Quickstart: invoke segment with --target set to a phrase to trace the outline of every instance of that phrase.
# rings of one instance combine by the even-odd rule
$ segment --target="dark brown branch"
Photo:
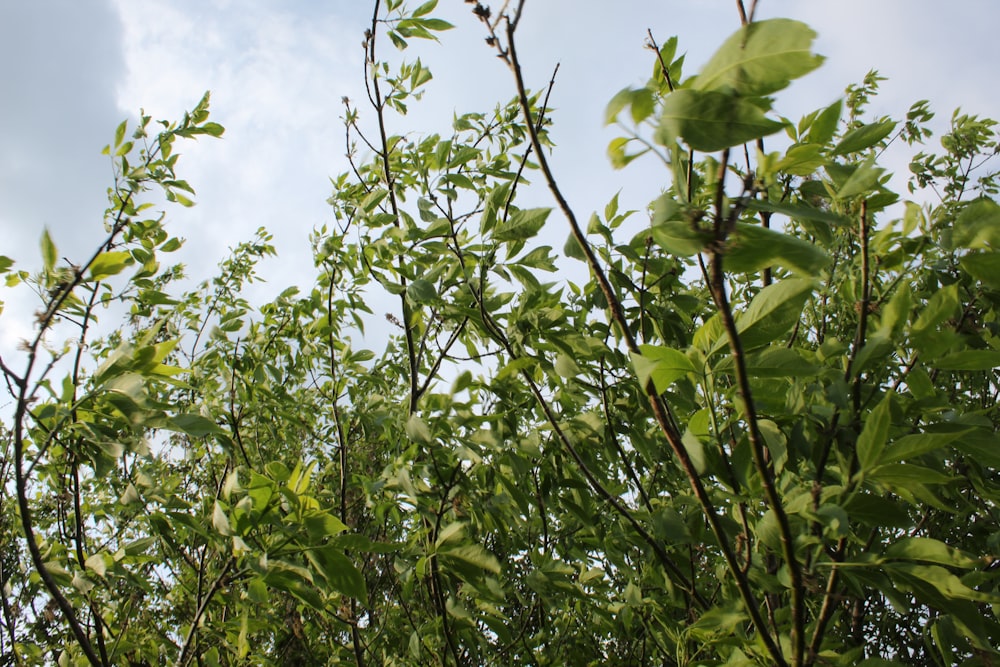
[[[730,211],[723,210],[725,182],[730,152],[728,148],[723,151],[719,166],[718,181],[716,185],[714,227],[715,235],[709,268],[709,288],[724,325],[730,347],[737,383],[737,392],[743,404],[743,413],[747,423],[747,433],[755,466],[764,486],[765,497],[778,522],[783,554],[789,569],[792,599],[791,607],[793,624],[791,634],[793,652],[792,665],[800,665],[804,649],[804,637],[805,617],[802,576],[800,567],[794,551],[794,540],[789,521],[776,487],[772,466],[760,432],[742,345],[726,290],[723,262],[723,250],[740,212],[739,206]]]
[[[668,408],[650,382],[644,387],[655,419],[688,479],[738,586],[747,611],[776,664],[785,665],[780,648],[768,631],[747,577],[743,575],[736,555],[726,536],[719,517],[687,451]],[[617,298],[597,257],[556,182],[542,148],[531,113],[514,39],[514,25],[508,22],[506,31],[508,62],[514,76],[518,95],[526,125],[548,187],[569,224],[572,234],[584,252],[589,267],[608,304],[611,315],[630,351],[638,353],[638,346],[628,326],[622,305]],[[612,505],[637,526],[638,522],[614,498]],[[562,434],[561,439],[573,456],[572,444]],[[534,386],[529,376],[523,373],[530,386]]]
[[[400,212],[395,191],[395,182],[390,165],[390,151],[384,114],[385,106],[382,98],[378,74],[374,66],[376,59],[376,38],[381,0],[375,0],[370,30],[366,42],[367,55],[366,68],[372,66],[371,74],[366,77],[366,86],[369,79],[371,83],[371,101],[376,112],[380,141],[380,152],[391,212],[394,218],[393,223],[397,228],[401,227]],[[406,340],[410,390],[408,412],[412,414],[417,410],[418,390],[418,363],[413,335],[412,312],[406,296],[407,281],[402,272],[404,258],[399,258],[401,292],[400,297],[405,340]]]
[[[194,617],[191,622],[191,626],[186,637],[178,663],[183,667],[194,657],[191,652],[193,647],[200,621],[206,610],[208,605],[215,594],[223,585],[227,578],[229,572],[236,562],[234,558],[230,558],[223,569],[213,582],[209,589],[201,600],[197,609]]]

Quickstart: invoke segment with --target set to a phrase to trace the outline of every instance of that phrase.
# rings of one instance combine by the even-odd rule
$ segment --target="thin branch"
[[[191,653],[200,623],[209,603],[216,593],[223,585],[231,568],[236,564],[235,558],[230,558],[223,569],[213,582],[209,589],[201,601],[192,620],[178,663],[183,667],[194,657]]]
[[[747,577],[743,575],[736,555],[726,536],[719,517],[688,453],[668,408],[650,382],[645,388],[653,416],[666,438],[688,479],[738,586],[746,609],[773,659],[778,666],[786,664],[778,644],[768,631]],[[608,304],[611,315],[630,351],[638,353],[638,347],[629,327],[621,304],[614,292],[601,265],[567,201],[558,187],[542,148],[531,113],[514,39],[514,25],[508,22],[506,31],[508,62],[513,74],[525,124],[539,160],[539,164],[548,186],[570,226],[572,234],[583,250],[589,267]],[[562,435],[561,439],[573,456],[572,444]],[[638,525],[630,513],[621,508],[626,518]],[[522,372],[531,387],[531,378]]]
[[[370,76],[366,76],[366,86],[369,80],[371,84],[370,98],[376,113],[380,139],[380,155],[382,159],[383,171],[394,225],[401,228],[400,212],[395,190],[395,182],[389,159],[390,151],[386,127],[384,111],[385,107],[381,93],[378,73],[374,66],[376,62],[376,38],[381,0],[375,0],[370,31],[367,36],[366,47],[367,52],[366,67],[372,67]],[[417,410],[418,390],[418,363],[413,335],[412,312],[406,296],[407,281],[402,271],[404,258],[399,258],[401,292],[400,297],[405,340],[406,340],[410,390],[408,412],[412,414]]]

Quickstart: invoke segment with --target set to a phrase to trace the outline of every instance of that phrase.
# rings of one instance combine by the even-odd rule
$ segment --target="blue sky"
[[[63,255],[74,261],[90,251],[100,239],[111,165],[100,152],[122,118],[135,118],[141,106],[155,118],[175,118],[211,88],[213,119],[228,127],[224,140],[183,145],[180,172],[198,191],[196,208],[167,210],[172,232],[188,240],[176,257],[196,280],[208,277],[227,250],[263,225],[274,233],[279,255],[260,269],[269,282],[259,289],[259,299],[311,278],[307,235],[331,217],[324,200],[330,195],[329,177],[345,170],[341,97],[362,100],[361,41],[372,7],[362,0],[141,0],[36,0],[0,3],[0,254],[14,257],[21,268],[38,268],[38,237],[48,225]],[[557,61],[562,64],[551,102],[555,112],[553,164],[574,208],[584,219],[621,189],[624,206],[642,209],[663,181],[652,162],[619,173],[608,168],[604,149],[615,131],[602,125],[604,104],[622,86],[641,84],[650,72],[650,53],[642,48],[648,27],[661,42],[676,34],[692,74],[739,24],[733,0],[626,0],[615,3],[577,0],[528,0],[520,33],[520,49],[530,86],[544,86]],[[917,99],[930,99],[942,130],[955,105],[985,116],[1000,116],[1000,87],[994,85],[1000,5],[993,0],[844,0],[834,3],[811,0],[759,0],[758,18],[788,16],[805,21],[820,33],[815,49],[828,58],[823,67],[779,96],[778,110],[792,118],[830,103],[873,67],[889,78],[871,113],[899,116]],[[483,43],[484,31],[461,0],[442,0],[437,14],[457,24],[438,44],[415,45],[401,57],[420,57],[436,76],[423,103],[391,130],[398,133],[446,131],[453,112],[488,110],[513,94],[509,74]],[[34,305],[6,292],[7,310],[0,318],[0,350],[7,350],[24,334]],[[523,193],[539,206],[547,202],[541,190]],[[550,243],[560,248],[566,232],[561,228]],[[397,58],[386,41],[381,53]]]

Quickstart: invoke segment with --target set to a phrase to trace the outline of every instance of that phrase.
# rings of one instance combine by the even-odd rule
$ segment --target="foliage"
[[[376,6],[365,40],[366,109],[344,100],[351,170],[334,179],[331,223],[312,234],[316,280],[256,308],[241,295],[272,248],[264,229],[222,261],[217,277],[187,291],[175,287],[184,270],[158,261],[183,243],[169,234],[147,191],[156,185],[170,201],[190,206],[194,190],[176,175],[175,140],[223,134],[208,118],[208,95],[180,123],[121,125],[106,151],[116,168],[102,244],[80,265],[64,264],[48,232],[42,233],[42,270],[31,274],[0,258],[8,286],[33,289],[41,301],[32,338],[1,366],[16,409],[5,424],[0,513],[4,664],[507,664],[822,665],[993,664],[999,646],[997,556],[1000,223],[996,173],[986,171],[998,148],[994,122],[957,112],[938,152],[913,156],[911,192],[933,192],[929,203],[900,202],[882,160],[888,143],[923,144],[932,113],[921,101],[902,119],[864,117],[880,79],[875,71],[838,102],[793,122],[776,113],[774,94],[820,65],[810,28],[789,19],[744,23],[696,75],[685,76],[676,38],[654,45],[649,82],[615,95],[606,114],[623,132],[608,148],[612,164],[624,168],[641,155],[658,157],[669,185],[645,215],[620,209],[617,195],[583,227],[549,167],[547,92],[526,92],[514,41],[522,3],[497,16],[477,2],[489,44],[512,71],[515,97],[491,112],[456,115],[450,135],[393,133],[432,76],[419,60],[392,66],[376,50],[385,36],[399,49],[451,26],[432,16],[435,0],[413,9],[389,0]],[[385,318],[395,333],[382,353],[353,347],[387,296],[397,305]],[[552,190],[554,210],[517,206],[530,175]],[[571,230],[561,253],[536,239],[562,218]],[[584,281],[545,275],[583,261]],[[118,330],[97,326],[102,311],[126,313]]]

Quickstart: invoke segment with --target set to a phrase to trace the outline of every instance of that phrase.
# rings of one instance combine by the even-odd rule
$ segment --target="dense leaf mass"
[[[333,181],[332,220],[311,235],[316,270],[309,283],[256,306],[244,296],[261,260],[274,252],[266,230],[235,248],[210,281],[182,290],[183,267],[160,264],[181,245],[147,191],[160,188],[170,202],[192,205],[194,190],[176,174],[178,141],[222,135],[205,97],[179,122],[121,124],[106,151],[115,168],[102,241],[71,265],[45,231],[38,274],[0,256],[8,288],[34,290],[41,301],[31,338],[0,364],[14,409],[4,416],[0,496],[1,664],[120,665],[907,665],[994,664],[1000,640],[997,606],[1000,320],[1000,233],[994,121],[956,113],[938,149],[925,145],[931,113],[920,101],[902,119],[866,117],[880,79],[874,71],[838,102],[792,122],[775,112],[773,94],[819,65],[810,28],[788,19],[750,23],[728,39],[700,73],[686,77],[676,38],[654,48],[648,85],[616,94],[606,116],[621,129],[608,154],[622,169],[643,153],[658,156],[667,187],[646,212],[620,210],[617,196],[582,226],[549,166],[547,93],[524,90],[515,39],[520,1],[498,13],[476,3],[489,46],[511,70],[513,99],[490,112],[458,114],[448,135],[410,135],[403,116],[432,78],[420,61],[382,61],[377,46],[430,38],[452,26],[432,16],[435,0],[408,11],[400,0],[384,0],[365,35],[367,103],[345,107],[350,170]],[[911,203],[891,190],[882,151],[891,142],[913,146]],[[554,193],[552,208],[519,207],[529,179]],[[382,351],[354,347],[378,326],[391,332]],[[562,254],[539,242],[555,227],[570,235]],[[116,328],[96,320],[103,313],[124,313]]]

